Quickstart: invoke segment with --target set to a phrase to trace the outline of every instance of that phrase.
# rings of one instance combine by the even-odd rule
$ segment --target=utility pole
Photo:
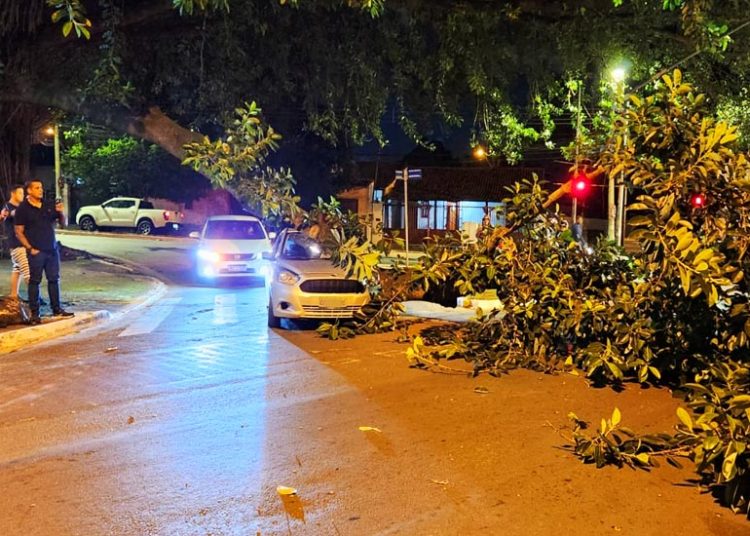
[[[615,182],[615,177],[609,174],[608,181],[608,221],[607,236],[609,240],[621,245],[621,225],[624,197],[624,183],[622,174],[618,186]],[[615,96],[616,101],[615,108],[615,112],[620,112],[624,113],[623,96],[624,90],[624,81],[626,76],[626,72],[624,68],[615,68],[611,73],[614,84]],[[621,188],[618,194],[620,201],[620,207],[617,206],[615,200],[616,195],[615,191],[617,187]]]
[[[624,241],[624,224],[625,202],[626,191],[625,190],[625,176],[624,171],[621,171],[617,183],[617,201],[615,218],[615,234],[614,238],[615,242],[618,246],[622,246]],[[622,151],[627,154],[628,148],[628,130],[626,112],[627,112],[624,101],[624,82],[618,82],[617,91],[617,97],[618,107],[623,116],[624,125]]]
[[[403,174],[402,179],[404,183],[404,210],[405,232],[405,239],[406,261],[406,267],[408,270],[409,264],[409,215],[408,192],[408,187],[409,171],[407,166],[403,170]]]
[[[409,211],[408,188],[409,179],[414,180],[422,180],[422,169],[409,169],[407,165],[402,171],[396,171],[394,180],[392,185],[401,180],[404,184],[404,215],[405,237],[406,263],[407,269],[409,265]],[[390,185],[387,189],[391,188]]]
[[[54,143],[54,161],[55,183],[55,202],[60,201],[63,203],[63,211],[65,218],[65,222],[69,221],[69,212],[68,191],[67,186],[62,178],[61,167],[60,144],[60,133],[58,123],[51,125]]]
[[[575,149],[575,166],[574,177],[578,177],[580,157],[580,137],[581,121],[582,83],[580,80],[577,82],[578,96],[577,117],[576,126]],[[577,197],[573,196],[572,204],[571,225],[576,224],[577,214]]]
[[[617,206],[616,215],[615,238],[616,245],[622,246],[624,242],[624,230],[625,194],[624,172],[621,172],[619,181],[617,187]]]
[[[608,210],[607,212],[608,216],[607,239],[614,242],[616,238],[615,233],[616,207],[615,202],[615,181],[611,174],[608,178]]]

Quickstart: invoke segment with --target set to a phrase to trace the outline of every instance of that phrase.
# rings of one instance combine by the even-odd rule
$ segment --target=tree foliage
[[[683,81],[681,71],[673,71],[645,96],[631,95],[595,165],[595,172],[622,176],[636,201],[628,208],[639,251],[631,256],[605,241],[598,242],[590,253],[574,241],[561,214],[545,209],[547,195],[537,179],[526,180],[510,188],[506,204],[508,226],[484,235],[476,246],[461,247],[456,237],[447,236],[428,247],[424,258],[411,272],[409,281],[425,288],[443,284],[465,295],[495,288],[501,303],[496,310],[479,312],[476,319],[461,327],[451,325],[426,331],[412,345],[407,355],[414,366],[432,368],[447,359],[464,359],[472,363],[476,374],[485,371],[496,376],[519,367],[548,372],[581,372],[593,382],[615,384],[630,381],[668,386],[683,393],[693,416],[681,408],[677,433],[640,436],[621,426],[618,410],[593,434],[584,433],[581,420],[574,416],[573,450],[586,461],[646,467],[662,457],[675,464],[675,456],[689,456],[707,484],[723,486],[730,505],[745,509],[750,498],[750,358],[750,288],[746,279],[750,202],[747,156],[737,149],[737,130],[712,116],[704,98]],[[706,205],[696,209],[689,200],[695,191],[706,192]]]
[[[254,102],[235,110],[236,117],[230,126],[225,129],[225,137],[215,140],[204,137],[203,141],[189,144],[185,148],[186,156],[182,163],[211,178],[214,184],[232,191],[239,199],[257,210],[260,215],[266,218],[272,217],[281,220],[292,221],[302,212],[298,204],[299,199],[294,193],[294,180],[290,172],[284,169],[277,170],[264,166],[268,152],[276,148],[280,137],[271,127],[264,124],[260,117],[261,111]]]
[[[99,139],[84,128],[77,127],[66,131],[66,149],[63,154],[62,165],[66,172],[66,177],[80,197],[81,204],[97,204],[114,196],[154,197],[186,202],[196,199],[210,188],[210,183],[202,176],[193,172],[155,146],[128,136]]]
[[[389,142],[382,120],[387,116],[415,140],[447,135],[449,129],[468,122],[478,141],[486,140],[499,157],[515,162],[529,143],[551,139],[553,118],[567,120],[572,112],[568,80],[583,80],[585,113],[593,121],[601,104],[600,83],[614,57],[629,57],[632,63],[631,80],[641,80],[697,50],[706,51],[690,60],[693,77],[714,97],[725,95],[724,109],[732,111],[737,121],[746,124],[744,107],[733,106],[746,83],[747,57],[744,40],[729,34],[741,24],[745,0],[718,2],[688,0],[671,2],[588,0],[561,3],[501,2],[489,9],[484,1],[450,2],[359,0],[301,0],[288,3],[262,0],[134,0],[125,4],[111,0],[6,0],[0,14],[1,62],[6,66],[0,82],[0,101],[34,103],[56,107],[158,143],[181,158],[166,129],[176,130],[176,124],[159,125],[160,133],[149,128],[148,111],[155,107],[187,129],[179,133],[190,143],[190,127],[213,137],[226,122],[226,113],[245,102],[260,101],[271,123],[289,138],[308,131],[344,149],[368,141]]]

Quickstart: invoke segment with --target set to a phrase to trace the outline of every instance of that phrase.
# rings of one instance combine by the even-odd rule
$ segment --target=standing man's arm
[[[35,255],[39,253],[39,250],[33,247],[30,243],[28,239],[25,234],[25,225],[15,225],[14,227],[16,236],[21,244],[31,255]]]
[[[67,221],[65,217],[64,210],[64,206],[62,202],[55,202],[55,208],[57,215],[57,220],[61,228],[65,228],[67,224]]]

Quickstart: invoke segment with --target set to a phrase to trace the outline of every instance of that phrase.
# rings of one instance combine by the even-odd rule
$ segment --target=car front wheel
[[[268,310],[268,328],[281,328],[281,319],[274,314],[273,309],[273,302],[269,297]]]

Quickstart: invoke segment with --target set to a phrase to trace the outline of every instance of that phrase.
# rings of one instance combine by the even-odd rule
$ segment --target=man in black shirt
[[[44,272],[48,283],[48,291],[50,303],[54,316],[69,317],[75,315],[61,308],[59,287],[60,269],[60,261],[53,222],[58,221],[62,227],[65,223],[62,203],[51,204],[43,200],[43,186],[40,180],[30,180],[26,186],[27,199],[16,209],[15,224],[15,233],[20,243],[27,251],[30,269],[29,292],[29,305],[32,313],[31,324],[39,324],[41,320],[39,314],[39,286]]]
[[[12,263],[12,268],[9,298],[18,298],[20,283],[22,278],[27,285],[30,277],[29,265],[26,251],[16,237],[14,223],[16,210],[24,200],[24,187],[19,184],[11,187],[8,201],[0,212],[0,217],[3,221]]]

